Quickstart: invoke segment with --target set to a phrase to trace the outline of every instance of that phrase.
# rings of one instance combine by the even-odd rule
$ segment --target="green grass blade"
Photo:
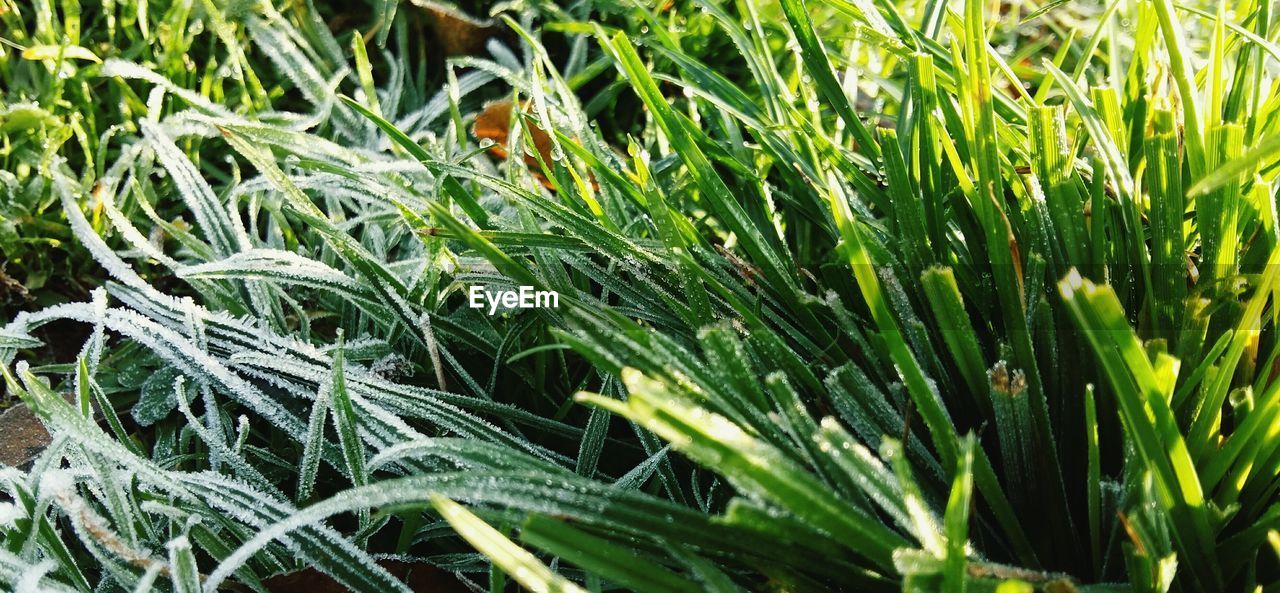
[[[555,573],[532,554],[520,547],[462,506],[439,495],[432,497],[432,504],[440,514],[463,538],[521,585],[531,591],[540,591],[560,593],[588,593],[585,589]]]
[[[827,57],[828,53],[818,36],[804,0],[781,0],[781,6],[795,40],[799,46],[801,55],[805,62],[807,69],[822,96],[835,110],[853,135],[858,147],[874,160],[879,154],[879,148],[866,125],[856,114],[843,88],[838,81]]]
[[[357,429],[358,424],[355,409],[347,389],[344,356],[344,341],[342,331],[339,330],[337,343],[334,348],[331,385],[333,420],[348,471],[355,486],[361,486],[368,483],[364,445]]]
[[[1063,298],[1097,355],[1114,390],[1125,425],[1146,468],[1150,470],[1155,480],[1159,502],[1174,520],[1173,538],[1196,580],[1199,590],[1211,591],[1220,589],[1222,577],[1217,564],[1210,561],[1214,556],[1214,543],[1203,493],[1191,455],[1179,431],[1164,394],[1157,385],[1154,371],[1145,351],[1129,327],[1113,291],[1108,287],[1098,286],[1073,272],[1059,284]]]
[[[969,576],[967,575],[970,513],[973,485],[972,463],[975,440],[970,436],[962,441],[962,451],[945,511],[944,520],[944,532],[946,536],[946,545],[944,561],[943,591],[947,593],[962,593],[966,590],[965,583]]]
[[[702,590],[697,584],[646,558],[635,550],[628,549],[574,527],[568,523],[540,515],[534,515],[527,520],[521,528],[520,537],[521,541],[571,563],[614,584],[636,591],[656,593],[691,593]]]

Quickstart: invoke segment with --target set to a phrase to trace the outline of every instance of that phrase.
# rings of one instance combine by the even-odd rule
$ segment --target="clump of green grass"
[[[140,120],[172,114],[173,108],[163,93],[153,93],[154,82],[133,85],[128,77],[115,77],[104,61],[125,60],[144,65],[156,76],[237,114],[262,110],[271,103],[267,92],[242,49],[249,37],[231,24],[238,9],[212,3],[127,1],[101,4],[72,2],[26,4],[7,0],[0,7],[0,20],[5,26],[0,47],[0,169],[5,171],[0,209],[0,247],[7,283],[0,302],[7,316],[53,304],[86,299],[98,280],[91,258],[73,245],[73,234],[61,212],[57,184],[86,185],[104,177],[119,155],[121,139],[137,133]],[[108,228],[96,213],[91,213],[94,228],[102,233]],[[184,148],[199,152],[199,138],[188,138]],[[166,204],[158,209],[165,215],[181,216]],[[213,150],[206,150],[208,158],[218,158]],[[123,204],[125,212],[134,212],[131,205]]]
[[[355,591],[406,590],[377,560],[388,556],[440,565],[483,589],[686,591],[1267,591],[1277,586],[1280,385],[1275,369],[1277,107],[1272,6],[1248,2],[1229,17],[1162,1],[1110,4],[1099,13],[1067,2],[1039,6],[929,3],[699,1],[695,10],[643,6],[532,10],[504,21],[520,45],[451,61],[444,86],[428,94],[411,71],[404,14],[389,28],[384,59],[361,35],[338,41],[302,6],[244,8],[245,55],[266,56],[300,104],[295,112],[232,109],[133,64],[106,62],[103,73],[169,88],[170,110],[143,117],[109,168],[51,185],[78,240],[113,279],[88,300],[16,316],[0,334],[8,386],[43,417],[56,439],[29,470],[5,469],[0,583],[63,590],[215,590],[232,582],[260,591],[265,577],[311,566]],[[39,326],[68,318],[92,328],[77,362],[32,368],[18,354]],[[468,285],[557,290],[562,307],[489,316],[465,306]],[[466,131],[486,92],[512,98],[508,160],[496,161]],[[636,125],[595,126],[594,116],[636,104]],[[150,213],[164,199],[180,201],[188,227]],[[106,222],[96,226],[77,205],[86,199]],[[698,52],[699,38],[733,55]]]

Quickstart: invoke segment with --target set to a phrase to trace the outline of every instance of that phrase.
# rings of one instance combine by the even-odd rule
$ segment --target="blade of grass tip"
[[[82,415],[87,418],[92,418],[93,414],[92,403],[93,396],[91,392],[90,377],[89,370],[86,357],[80,356],[78,360],[76,376],[77,396],[77,403]]]
[[[1032,436],[1027,429],[1028,409],[1025,376],[1016,369],[1010,369],[1005,360],[998,360],[990,371],[989,394],[993,409],[994,427],[998,441],[1006,483],[1016,500],[1024,504],[1029,503],[1027,494],[1035,482],[1033,465],[1035,453],[1032,444]]]
[[[323,388],[317,389],[316,397],[310,413],[303,454],[299,466],[297,491],[295,500],[300,506],[310,499],[320,464],[324,445],[324,428],[327,418],[331,397],[331,388]]]
[[[570,154],[582,160],[597,177],[615,188],[637,205],[643,207],[647,207],[647,197],[635,187],[634,183],[616,171],[595,154],[560,130],[554,128],[548,131],[556,136],[564,149]]]
[[[200,575],[195,555],[187,536],[182,535],[168,543],[169,553],[170,575],[175,593],[201,593]]]
[[[1088,95],[1099,118],[1103,121],[1112,141],[1116,146],[1119,153],[1126,156],[1130,154],[1129,147],[1129,141],[1131,134],[1125,124],[1125,113],[1122,113],[1121,100],[1121,88],[1110,86],[1094,86],[1088,89]]]
[[[442,204],[432,203],[428,205],[434,221],[459,240],[464,242],[488,261],[504,275],[522,284],[537,286],[542,284],[528,268],[515,260],[478,231],[465,224],[452,215]]]
[[[591,479],[596,473],[601,452],[602,452],[609,428],[611,415],[604,410],[594,409],[590,415],[582,437],[579,444],[579,450],[575,465],[575,473]]]
[[[860,490],[900,527],[904,529],[911,529],[911,519],[908,515],[904,501],[903,490],[883,463],[865,446],[851,435],[832,417],[822,418],[815,440],[840,469],[856,482]]]
[[[920,488],[913,474],[912,467],[903,450],[901,443],[895,439],[884,438],[879,448],[879,455],[892,469],[897,479],[901,499],[909,522],[906,528],[914,537],[923,551],[933,556],[940,558],[946,555],[945,533],[940,522]]]
[[[351,45],[359,80],[371,113],[375,114],[381,117],[382,113],[373,76],[372,67],[368,57],[364,37],[356,30],[352,35]]]
[[[702,590],[697,584],[630,549],[618,545],[561,521],[541,515],[533,515],[525,522],[520,532],[521,541],[564,560],[591,574],[597,575],[612,583],[634,591],[643,591],[647,593],[691,593]]]
[[[168,566],[160,563],[156,563],[149,566],[138,579],[133,589],[133,593],[144,593],[156,590],[156,582],[167,567]],[[256,587],[261,587],[260,584],[255,583]]]
[[[497,567],[501,569],[529,591],[539,591],[563,593],[588,593],[585,589],[557,574],[536,558],[533,554],[522,548],[459,504],[439,495],[433,495],[431,499],[433,506],[458,534],[476,549],[483,554]]]
[[[973,396],[986,417],[991,417],[992,411],[986,370],[977,336],[964,305],[954,272],[947,267],[933,267],[924,271],[921,277],[922,288],[944,342]]]
[[[1147,244],[1143,231],[1141,208],[1133,192],[1134,185],[1127,161],[1110,132],[1110,128],[1077,85],[1062,72],[1048,62],[1043,65],[1050,71],[1074,108],[1100,155],[1096,162],[1101,162],[1116,193],[1124,226],[1133,235],[1128,243],[1133,246],[1133,252],[1127,255],[1132,265],[1140,269],[1143,277],[1148,300],[1153,300],[1149,256],[1147,250],[1139,247]],[[1098,203],[1094,202],[1093,211],[1097,216]],[[1098,172],[1095,168],[1095,181]]]
[[[1019,21],[1019,27],[1037,19],[1047,13],[1069,2],[1071,0],[1053,0],[1046,3]]]
[[[665,247],[677,255],[688,251],[689,246],[684,235],[677,227],[674,214],[666,201],[664,193],[661,189],[649,187],[652,191],[645,192],[648,197],[646,206]],[[713,321],[710,304],[707,295],[707,291],[689,268],[689,263],[682,259],[676,262],[676,272],[685,296],[689,299],[689,313],[686,321],[691,327],[698,328],[705,326]],[[649,180],[644,161],[638,157],[634,159],[637,170],[644,171],[643,179]]]
[[[366,470],[365,451],[357,429],[357,417],[346,386],[344,354],[344,340],[343,331],[339,329],[337,335],[337,342],[334,348],[331,378],[333,417],[334,425],[339,437],[339,441],[348,470],[355,486],[363,486],[368,482]]]
[[[1087,453],[1087,509],[1094,574],[1101,579],[1103,567],[1103,556],[1101,527],[1101,470],[1097,412],[1093,384],[1086,385],[1084,405]]]
[[[448,62],[445,71],[445,87],[447,92],[450,120],[452,124],[451,130],[455,133],[451,136],[446,134],[445,154],[453,155],[460,151],[467,143],[467,133],[463,123],[460,108],[461,95],[456,74],[456,68]]]

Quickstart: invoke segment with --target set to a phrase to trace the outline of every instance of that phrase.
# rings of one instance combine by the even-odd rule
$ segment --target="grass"
[[[43,590],[261,590],[269,576],[313,568],[353,591],[408,590],[379,560],[391,558],[443,567],[479,590],[588,591],[1271,591],[1280,588],[1280,382],[1276,378],[1278,91],[1273,6],[1255,2],[1203,7],[1170,2],[1060,3],[700,0],[694,2],[509,6],[487,55],[428,59],[423,10],[381,1],[358,31],[330,31],[336,7],[297,3],[83,5],[8,7],[4,102],[41,113],[37,121],[5,115],[7,180],[33,197],[9,203],[48,224],[14,227],[65,247],[67,265],[43,264],[27,238],[3,243],[9,265],[86,287],[14,313],[0,336],[7,388],[39,414],[56,438],[31,467],[2,469],[0,584]],[[558,291],[561,307],[488,315],[465,304],[473,284]],[[476,113],[497,99],[512,100],[506,160],[470,134]],[[31,342],[53,323],[79,323],[87,336],[77,353],[52,357]]]

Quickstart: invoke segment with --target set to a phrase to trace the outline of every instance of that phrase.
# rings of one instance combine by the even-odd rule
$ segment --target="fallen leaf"
[[[40,418],[22,402],[17,402],[0,414],[0,466],[22,467],[36,458],[52,441]],[[96,402],[91,402],[93,418],[100,421],[102,417],[101,410]],[[63,399],[73,406],[77,405],[76,396],[71,393],[63,393]]]
[[[500,100],[487,103],[476,117],[472,130],[473,136],[480,140],[487,139],[494,142],[488,151],[500,159],[510,158],[509,141],[513,102],[509,100]],[[552,190],[553,186],[542,174],[538,156],[550,166],[552,159],[552,143],[548,133],[526,119],[526,127],[539,155],[525,154],[524,159],[526,165],[545,187]],[[527,109],[527,104],[521,107]]]
[[[414,5],[424,9],[430,20],[437,39],[446,55],[450,57],[482,54],[489,40],[499,37],[505,33],[505,28],[493,19],[479,19],[466,14],[455,6],[430,0],[411,0]]]
[[[488,139],[495,142],[489,151],[500,158],[508,158],[509,129],[513,104],[511,100],[501,100],[488,103],[477,116],[472,129],[473,135],[479,139]],[[548,133],[536,125],[526,119],[526,127],[543,162],[551,163],[552,143]],[[533,155],[526,155],[526,162],[535,167],[539,164]],[[527,104],[522,107],[527,109]]]
[[[5,435],[0,440],[0,465],[7,466],[21,467],[33,459],[51,443],[51,438],[38,417],[24,403],[18,403],[0,414],[0,435]]]

